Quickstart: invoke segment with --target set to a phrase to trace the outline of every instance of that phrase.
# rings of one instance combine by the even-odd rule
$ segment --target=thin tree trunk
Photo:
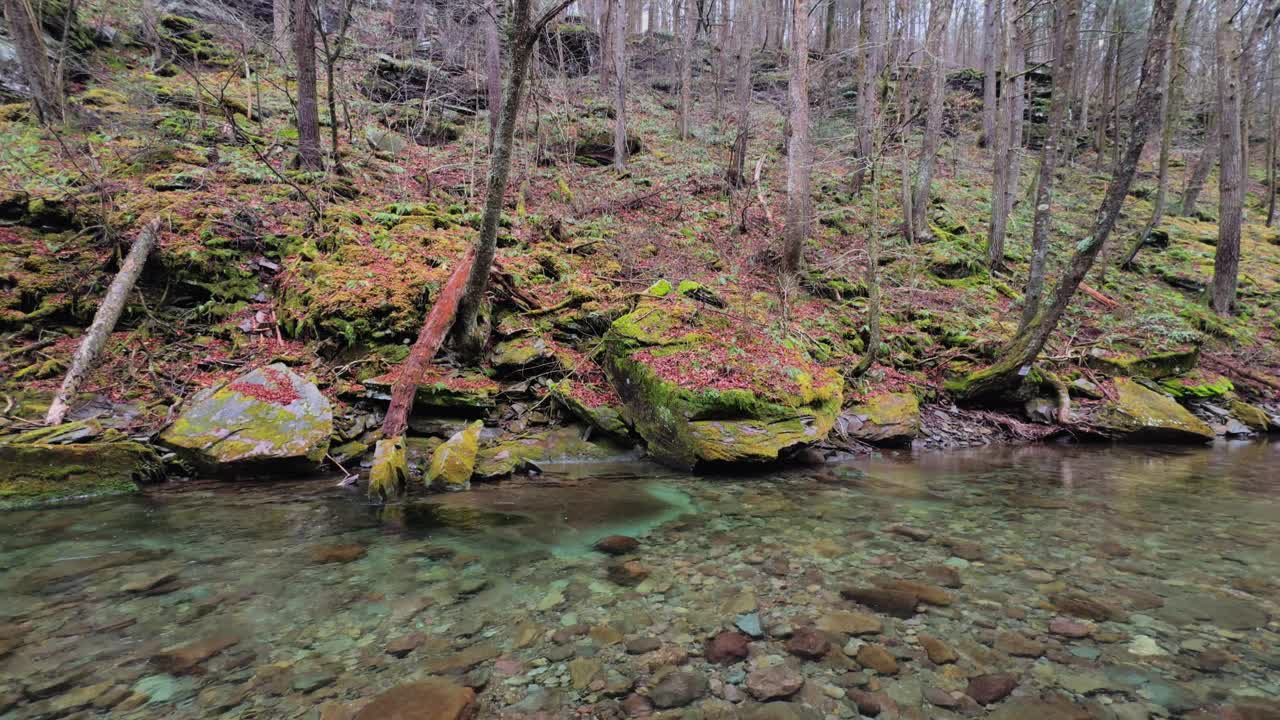
[[[315,23],[309,0],[295,0],[293,43],[297,75],[298,165],[305,170],[318,170],[324,166],[320,147],[315,54]]]
[[[599,89],[602,94],[608,92],[613,61],[612,59],[613,25],[612,17],[616,7],[622,4],[623,0],[601,0],[604,4],[604,11],[600,30],[601,40],[599,70]]]
[[[1030,325],[1039,310],[1044,287],[1052,217],[1052,206],[1057,164],[1061,156],[1067,113],[1073,81],[1075,57],[1079,34],[1081,0],[1062,0],[1055,21],[1053,84],[1048,119],[1048,128],[1041,154],[1036,193],[1032,241],[1032,255],[1019,328],[1020,333]]]
[[[477,358],[482,351],[485,340],[478,321],[497,247],[497,232],[510,171],[515,132],[532,55],[538,35],[547,24],[573,0],[561,0],[531,23],[530,0],[515,0],[512,5],[512,19],[511,68],[501,107],[499,126],[491,155],[486,185],[485,205],[479,234],[475,242],[475,258],[468,277],[466,291],[460,302],[454,330],[461,354],[466,357]]]
[[[43,31],[31,0],[3,0],[3,7],[24,77],[31,92],[32,106],[37,119],[43,123],[61,123],[64,117],[64,108],[62,94],[62,82],[49,63]]]
[[[146,260],[157,240],[160,228],[160,219],[152,219],[142,230],[134,241],[102,301],[90,326],[78,346],[70,367],[46,414],[45,422],[48,426],[62,423],[79,386],[88,373],[118,321],[130,292],[138,280]]]
[[[1112,94],[1112,82],[1114,75],[1113,65],[1118,64],[1116,57],[1119,53],[1120,37],[1119,33],[1113,32],[1108,39],[1102,70],[1102,88],[1097,115],[1097,125],[1094,145],[1097,166],[1101,168],[1105,161],[1106,139],[1107,127],[1110,115],[1107,104]],[[1121,9],[1113,3],[1113,10],[1118,17],[1121,13]]]
[[[626,42],[625,3],[619,1],[613,18],[615,42],[612,47],[614,67],[613,71],[615,103],[613,162],[615,169],[621,170],[625,167],[627,156],[626,101]]]
[[[912,228],[914,235],[911,240],[919,239],[928,235],[927,210],[929,205],[931,184],[941,137],[945,91],[944,35],[949,24],[952,10],[952,0],[931,0],[929,13],[924,62],[925,68],[921,84],[921,95],[927,102],[926,125],[917,166],[914,193],[912,201]]]
[[[1215,255],[1212,300],[1213,309],[1221,316],[1232,312],[1237,290],[1244,185],[1244,170],[1241,166],[1241,128],[1240,67],[1238,63],[1240,52],[1240,36],[1235,24],[1233,9],[1225,2],[1218,3],[1215,39],[1218,73],[1217,83],[1219,118],[1219,199],[1218,236]]]
[[[867,159],[871,180],[870,215],[868,219],[866,244],[867,262],[864,278],[867,288],[868,307],[867,312],[868,341],[858,364],[851,373],[855,377],[860,376],[870,369],[877,359],[881,338],[881,290],[878,274],[878,267],[880,260],[881,227],[880,222],[880,193],[878,167],[880,148],[876,147]]]
[[[502,94],[501,81],[501,56],[498,20],[498,8],[495,0],[487,0],[485,8],[482,14],[485,36],[485,51],[486,85],[489,130],[488,145],[491,153],[498,126]]]
[[[1000,0],[985,0],[983,22],[984,27],[983,50],[983,69],[984,73],[983,90],[983,100],[982,133],[979,139],[979,147],[988,147],[993,144],[994,138],[997,108],[997,45],[999,41],[1000,29],[997,24],[999,15],[998,8]]]
[[[742,187],[746,185],[745,164],[749,138],[751,86],[751,46],[750,42],[751,8],[752,0],[738,0],[738,6],[734,16],[737,57],[735,99],[737,118],[737,132],[727,175],[728,184],[732,187]]]
[[[1001,360],[989,367],[970,374],[961,381],[948,384],[948,388],[962,398],[987,396],[1014,387],[1038,355],[1056,328],[1076,291],[1086,276],[1115,226],[1137,170],[1138,161],[1157,119],[1163,89],[1160,80],[1168,55],[1168,42],[1177,0],[1155,0],[1136,98],[1131,114],[1131,127],[1126,149],[1114,171],[1095,219],[1092,233],[1078,244],[1070,262],[1056,286],[1052,302],[1023,333],[1019,333],[1002,353]]]
[[[884,65],[885,50],[882,31],[884,27],[885,9],[885,0],[861,0],[861,19],[859,32],[862,55],[862,69],[857,100],[858,104],[857,111],[859,154],[858,162],[851,179],[851,192],[856,195],[861,193],[871,157],[875,151],[873,143],[874,129],[879,120],[879,81]]]
[[[837,5],[836,0],[827,0],[824,22],[823,37],[823,55],[830,54],[835,45],[837,10]]]
[[[1028,45],[1026,41],[1024,26],[1026,19],[1009,23],[1010,39],[1009,72],[1012,77],[1010,116],[1009,148],[1006,162],[1009,168],[1006,188],[1004,213],[1007,218],[1012,212],[1018,193],[1018,186],[1020,181],[1024,142],[1024,119],[1026,104],[1026,55]],[[1010,5],[1016,17],[1025,11],[1025,1],[1010,0]]]
[[[273,22],[272,45],[280,61],[285,62],[291,56],[291,44],[289,36],[289,30],[293,3],[292,0],[273,0]]]
[[[808,44],[809,0],[793,0],[791,19],[791,35],[790,74],[788,87],[789,105],[789,118],[791,133],[787,157],[787,207],[783,261],[783,271],[792,275],[799,270],[803,257],[803,245],[808,236],[811,213],[811,161],[809,101]]]
[[[690,120],[692,85],[693,50],[698,21],[698,15],[694,6],[694,0],[684,0],[689,7],[685,10],[683,19],[684,23],[681,48],[680,71],[679,133],[682,140],[688,140],[690,133]]]
[[[1218,158],[1218,136],[1219,118],[1215,112],[1205,133],[1205,144],[1193,165],[1187,179],[1180,204],[1180,213],[1184,216],[1195,216],[1199,196],[1203,189],[1204,185]]]
[[[1013,84],[1009,77],[1009,32],[1005,31],[999,50],[999,67],[1004,74],[995,129],[993,160],[993,180],[990,204],[990,219],[987,249],[989,268],[1000,269],[1004,263],[1004,248],[1007,226],[1006,200],[1008,192],[1010,169],[1007,162],[1010,150],[1011,119],[1014,103],[1012,88]],[[1016,6],[1009,8],[1008,16],[1016,16]]]
[[[1272,228],[1276,218],[1277,206],[1277,196],[1280,192],[1277,181],[1280,174],[1278,146],[1280,142],[1280,119],[1277,115],[1276,92],[1277,75],[1280,71],[1275,61],[1277,40],[1280,39],[1280,30],[1275,30],[1272,35],[1268,56],[1271,66],[1268,82],[1267,101],[1268,133],[1266,151],[1266,162],[1268,197],[1268,207],[1265,225]]]

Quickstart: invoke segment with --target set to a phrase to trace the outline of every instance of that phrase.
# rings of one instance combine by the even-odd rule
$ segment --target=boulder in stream
[[[470,480],[475,469],[480,437],[484,422],[477,420],[465,429],[456,433],[434,451],[426,476],[426,486],[431,487],[438,484],[442,489],[453,491],[470,489]]]
[[[177,453],[202,471],[215,474],[252,475],[292,468],[313,466],[324,458],[333,430],[332,406],[315,385],[282,364],[273,364],[250,371],[230,383],[199,392],[176,420],[160,433],[159,442]]]
[[[1128,378],[1116,378],[1113,383],[1118,397],[1106,406],[1093,420],[1094,425],[1108,433],[1122,435],[1138,440],[1172,442],[1205,442],[1214,440],[1215,434],[1211,428],[1172,398],[1143,386]]]
[[[877,446],[909,446],[920,431],[920,407],[916,396],[909,392],[889,392],[872,395],[842,416],[846,423],[846,432],[855,439]]]
[[[133,442],[112,442],[57,445],[40,443],[0,444],[0,510],[36,505],[62,500],[137,492],[139,482],[163,477],[163,467],[159,457],[152,448]]]

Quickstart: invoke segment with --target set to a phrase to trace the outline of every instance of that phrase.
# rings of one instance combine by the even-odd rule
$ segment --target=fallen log
[[[69,369],[46,414],[45,422],[48,426],[61,424],[69,408],[69,404],[83,379],[92,368],[95,360],[115,326],[125,306],[129,294],[141,273],[147,257],[156,243],[161,221],[157,218],[150,221],[137,236],[101,303],[90,326],[77,349]]]
[[[401,493],[408,474],[403,442],[415,394],[428,366],[438,351],[454,321],[474,259],[474,251],[468,250],[459,261],[435,301],[408,356],[402,365],[392,387],[390,404],[381,430],[382,436],[375,450],[375,461],[370,477],[369,494],[384,499]]]

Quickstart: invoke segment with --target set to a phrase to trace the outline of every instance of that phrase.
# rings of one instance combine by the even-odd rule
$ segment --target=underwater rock
[[[882,393],[871,397],[864,402],[854,406],[841,416],[849,421],[845,431],[853,438],[873,445],[890,447],[910,445],[920,431],[920,412],[918,400],[913,393]]]
[[[453,491],[466,490],[470,488],[470,481],[475,467],[479,444],[479,437],[484,425],[482,421],[477,420],[464,430],[457,433],[435,450],[424,482],[429,487],[437,485],[446,490]]]
[[[746,678],[746,689],[751,696],[762,702],[775,699],[789,697],[799,691],[805,685],[805,679],[801,674],[784,664],[780,664],[751,671]]]
[[[1115,402],[1108,405],[1092,419],[1094,425],[1107,432],[1116,433],[1140,440],[1174,442],[1213,441],[1215,434],[1211,428],[1170,397],[1149,389],[1128,378],[1115,378],[1114,385],[1118,396]]]
[[[649,691],[648,696],[656,708],[667,709],[685,706],[706,694],[708,687],[707,679],[701,674],[685,671],[671,673],[667,675],[654,687]]]
[[[818,365],[802,352],[726,315],[706,311],[707,306],[662,282],[655,285],[632,312],[614,321],[605,338],[605,373],[626,405],[627,415],[655,458],[674,467],[689,468],[701,461],[750,461],[775,460],[782,449],[823,440],[834,424],[844,385],[838,372]]]
[[[234,635],[217,635],[163,650],[152,657],[152,662],[164,672],[175,675],[190,672],[206,660],[239,643],[240,638]]]
[[[839,591],[843,597],[873,610],[904,619],[914,617],[920,597],[913,593],[899,590],[876,588],[846,588]]]
[[[708,662],[719,664],[732,664],[749,657],[749,638],[741,633],[734,631],[725,630],[720,632],[714,637],[706,642],[704,649],[704,656]]]
[[[352,720],[468,720],[474,717],[477,709],[475,691],[441,678],[429,678],[422,681],[402,685],[383,692],[356,714]]]
[[[629,536],[619,535],[612,535],[601,539],[594,544],[593,548],[600,552],[610,555],[623,555],[632,552],[638,548],[640,544],[637,539]]]
[[[333,417],[330,403],[312,382],[306,380],[281,363],[256,369],[227,384],[199,392],[175,421],[160,433],[159,442],[179,454],[202,471],[221,474],[263,474],[289,467],[311,467],[324,459],[333,430]]]
[[[138,483],[163,477],[163,466],[158,455],[150,448],[134,442],[98,443],[57,445],[43,444],[0,444],[0,510],[22,507],[75,498],[131,493],[139,491]]]
[[[977,676],[971,679],[965,692],[970,697],[980,704],[989,705],[1006,697],[1018,686],[1018,680],[1014,675],[1007,673],[997,673]]]
[[[830,649],[830,643],[822,633],[812,628],[801,628],[795,632],[785,645],[787,651],[793,655],[810,660],[817,660],[825,656]]]

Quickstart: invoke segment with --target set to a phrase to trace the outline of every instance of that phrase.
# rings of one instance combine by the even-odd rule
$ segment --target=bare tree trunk
[[[1240,78],[1240,38],[1233,9],[1227,2],[1218,2],[1215,42],[1218,71],[1217,94],[1219,117],[1219,197],[1218,238],[1216,247],[1212,291],[1212,307],[1219,315],[1227,315],[1232,311],[1237,291],[1244,187],[1244,170],[1241,166],[1242,156]]]
[[[49,63],[43,30],[38,19],[31,0],[3,0],[3,8],[25,80],[31,92],[32,107],[37,119],[43,123],[60,123],[64,118],[64,103],[61,80]]]
[[[1180,213],[1184,216],[1195,216],[1199,196],[1203,189],[1204,185],[1218,158],[1218,146],[1219,118],[1215,112],[1205,133],[1205,145],[1194,163],[1188,176],[1180,204]]]
[[[684,0],[689,7],[685,10],[683,19],[684,23],[681,47],[680,75],[679,122],[679,133],[682,140],[688,140],[690,133],[690,118],[692,86],[692,73],[694,40],[697,30],[698,16],[693,0]]]
[[[613,36],[613,15],[617,7],[621,5],[625,0],[602,0],[605,7],[600,31],[601,39],[599,71],[599,87],[602,94],[608,92],[613,62],[612,48]]]
[[[119,319],[131,290],[134,286],[157,239],[160,228],[160,219],[152,219],[139,233],[102,300],[93,320],[77,349],[69,369],[46,414],[45,423],[50,426],[62,423],[77,390],[84,377],[92,370],[93,364]]]
[[[875,125],[879,122],[879,91],[878,82],[883,71],[885,52],[883,38],[885,11],[885,0],[861,0],[861,20],[859,30],[862,59],[862,66],[857,101],[859,160],[851,179],[851,192],[856,195],[861,193],[871,157],[874,151],[873,137]]]
[[[498,8],[495,0],[487,0],[485,8],[481,14],[485,35],[485,54],[487,105],[489,126],[488,145],[491,153],[498,126],[502,94],[501,83],[501,54],[498,21]]]
[[[734,18],[737,56],[735,99],[737,118],[737,132],[727,175],[728,184],[732,187],[742,187],[746,185],[745,164],[748,145],[750,122],[751,76],[751,48],[750,37],[752,0],[739,0]]]
[[[995,364],[970,374],[962,380],[949,383],[947,388],[963,399],[986,396],[1014,387],[1025,374],[1056,328],[1076,291],[1086,276],[1115,226],[1137,170],[1138,161],[1157,119],[1163,89],[1160,80],[1168,55],[1168,41],[1175,12],[1176,0],[1155,0],[1136,98],[1131,114],[1130,132],[1125,152],[1115,168],[1094,222],[1092,233],[1079,243],[1054,292],[1053,300],[1024,332],[1017,334]]]
[[[315,54],[315,20],[309,0],[295,0],[293,17],[294,21],[293,44],[297,74],[298,166],[305,170],[318,170],[324,166],[320,147]]]
[[[830,54],[835,45],[836,26],[837,16],[837,4],[836,0],[827,0],[823,31],[823,54]]]
[[[931,0],[926,40],[924,64],[925,68],[921,84],[921,95],[927,102],[926,125],[917,166],[912,207],[912,227],[914,234],[913,240],[928,236],[927,216],[932,178],[941,137],[945,91],[944,35],[949,24],[952,8],[952,0]]]
[[[1073,83],[1075,57],[1079,34],[1081,0],[1062,0],[1055,22],[1053,85],[1048,118],[1048,128],[1041,154],[1036,194],[1032,242],[1032,256],[1019,328],[1020,333],[1027,328],[1039,310],[1044,286],[1052,218],[1052,206],[1057,164],[1061,157],[1067,110],[1070,103],[1070,89]]]
[[[808,0],[792,0],[790,74],[788,88],[791,136],[787,156],[787,206],[783,260],[784,273],[794,274],[799,270],[803,259],[803,245],[808,236],[811,213],[811,160],[809,100],[808,43],[809,9]]]
[[[293,0],[273,0],[273,22],[272,45],[280,61],[287,61],[291,54],[291,43],[289,35]]]
[[[871,177],[870,202],[870,215],[868,219],[866,242],[867,263],[864,278],[867,288],[868,307],[867,312],[868,341],[858,364],[851,373],[855,377],[860,376],[870,369],[877,359],[881,338],[881,290],[878,274],[878,267],[880,260],[881,225],[880,220],[880,190],[878,169],[881,149],[877,144],[873,144],[873,151],[866,159]]]
[[[1018,193],[1024,144],[1024,119],[1026,104],[1026,78],[1025,74],[1027,46],[1024,30],[1026,19],[1009,23],[1010,41],[1009,72],[1012,78],[1010,117],[1009,151],[1006,161],[1009,169],[1006,187],[1004,214],[1007,218],[1012,212]],[[1016,18],[1026,12],[1026,0],[1008,0]]]
[[[1118,57],[1121,41],[1121,35],[1117,32],[1112,32],[1109,37],[1102,70],[1102,88],[1097,115],[1097,125],[1094,143],[1097,167],[1101,168],[1105,162],[1106,136],[1110,114],[1107,104],[1112,95],[1112,83],[1114,75],[1114,66],[1118,64]],[[1118,6],[1117,1],[1111,3],[1113,12],[1119,17],[1122,13],[1122,9]],[[1118,19],[1115,24],[1120,25]]]
[[[627,156],[626,99],[626,42],[625,3],[619,2],[613,18],[615,41],[612,47],[615,102],[613,164],[616,169],[621,170],[625,167]]]
[[[1272,35],[1268,56],[1271,67],[1267,87],[1267,107],[1268,129],[1266,152],[1266,169],[1267,175],[1268,209],[1265,223],[1267,227],[1272,227],[1275,223],[1277,208],[1277,196],[1280,192],[1278,181],[1280,174],[1280,152],[1277,147],[1280,142],[1280,117],[1277,113],[1276,92],[1277,76],[1280,72],[1277,62],[1276,45],[1280,35],[1280,30],[1275,30]]]
[[[984,27],[983,48],[983,68],[984,72],[983,93],[983,125],[979,143],[979,147],[990,147],[994,140],[997,106],[997,46],[1001,29],[997,24],[999,16],[998,7],[1001,0],[985,0],[983,22]]]
[[[510,171],[516,126],[532,56],[538,35],[547,24],[573,1],[560,0],[535,20],[531,21],[531,0],[515,0],[512,5],[511,70],[501,106],[499,126],[490,160],[486,188],[485,204],[479,234],[475,242],[475,259],[470,270],[465,293],[460,302],[454,333],[462,355],[474,358],[479,356],[485,343],[478,321],[497,247],[497,232]]]
[[[1009,31],[1003,33],[1004,41],[1000,44],[998,65],[1004,75],[995,128],[993,160],[993,181],[990,204],[991,210],[987,251],[989,268],[998,269],[1004,265],[1004,248],[1007,226],[1006,199],[1008,195],[1010,169],[1007,162],[1010,151],[1010,136],[1014,103],[1012,87],[1014,82],[1009,78]],[[1009,8],[1008,16],[1016,16],[1016,6]]]

